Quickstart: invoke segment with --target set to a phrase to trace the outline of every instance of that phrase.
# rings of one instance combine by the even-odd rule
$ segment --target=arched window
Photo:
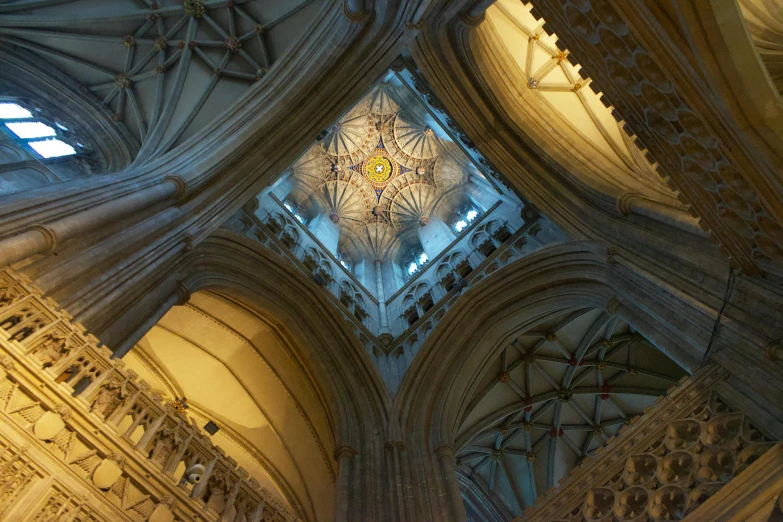
[[[471,202],[461,206],[453,215],[451,221],[451,225],[457,234],[458,234],[470,226],[482,213],[478,207]]]
[[[405,274],[409,278],[417,272],[425,265],[429,262],[429,258],[420,245],[416,245],[409,250],[402,258],[402,262],[401,264]]]
[[[307,217],[307,213],[300,209],[298,204],[294,201],[286,199],[283,204],[286,209],[303,225],[307,225],[310,219]]]
[[[337,258],[340,263],[347,271],[352,273],[354,264],[350,256],[341,249],[337,254]]]
[[[70,130],[67,123],[56,120],[51,121],[43,117],[41,109],[34,107],[28,108],[14,101],[0,98],[0,121],[2,121],[2,130],[13,139],[24,149],[33,151],[38,156],[45,159],[74,155],[82,151],[84,147],[70,135]]]

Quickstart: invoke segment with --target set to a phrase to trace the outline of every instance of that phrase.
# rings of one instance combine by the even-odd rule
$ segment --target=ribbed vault
[[[500,194],[473,164],[471,160],[441,127],[398,75],[391,71],[331,127],[322,133],[319,140],[281,177],[276,194],[281,199],[287,199],[290,207],[307,213],[311,224],[326,216],[337,226],[339,236],[357,238],[357,250],[373,263],[406,246],[398,238],[416,239],[421,228],[426,227],[434,217],[448,223],[470,199],[470,180],[492,188],[483,201],[489,208],[487,200],[500,198]],[[320,208],[313,209],[306,198],[314,197]]]
[[[626,127],[625,121],[616,121],[611,109],[601,101],[602,93],[592,91],[590,78],[580,72],[581,68],[567,50],[558,44],[557,37],[544,30],[544,22],[531,14],[532,4],[509,0],[500,0],[487,10],[487,20],[473,38],[478,64],[490,75],[495,75],[493,61],[502,62],[501,68],[515,70],[513,76],[519,75],[522,85],[515,86],[519,100],[526,106],[536,133],[542,132],[548,136],[539,136],[538,141],[549,140],[556,146],[557,142],[568,140],[567,132],[575,133],[583,143],[580,153],[588,155],[590,163],[606,162],[604,169],[579,168],[574,173],[584,176],[586,182],[595,186],[610,185],[615,190],[634,191],[671,205],[678,206],[675,195],[656,172],[634,142],[636,138]],[[490,46],[495,47],[496,59],[491,61],[479,58]],[[569,141],[570,146],[576,146],[575,142]]]
[[[190,136],[221,113],[253,84],[264,77],[277,59],[306,29],[324,3],[316,0],[271,1],[248,0],[242,1],[195,0],[184,2],[162,2],[158,0],[125,1],[97,4],[88,0],[59,1],[34,0],[30,2],[4,3],[0,8],[0,41],[30,51],[80,83],[80,90],[93,96],[95,103],[107,107],[114,120],[127,126],[141,144],[140,158],[149,158],[164,153]]]
[[[529,330],[516,334],[503,348],[488,368],[463,415],[457,437],[457,462],[466,476],[481,483],[489,495],[496,495],[511,512],[519,513],[534,502],[538,494],[554,486],[568,471],[611,439],[622,425],[629,422],[686,373],[621,320],[602,310],[583,308],[552,313]]]

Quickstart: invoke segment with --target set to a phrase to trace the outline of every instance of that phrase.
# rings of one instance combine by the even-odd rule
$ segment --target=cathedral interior
[[[783,522],[783,2],[771,0],[0,0],[0,520],[27,522],[728,522]]]

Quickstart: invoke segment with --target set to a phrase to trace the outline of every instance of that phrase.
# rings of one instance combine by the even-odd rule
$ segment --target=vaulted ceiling
[[[185,397],[189,405],[188,415],[195,417],[202,426],[211,420],[221,428],[211,439],[296,514],[310,521],[331,520],[334,483],[332,425],[317,390],[292,354],[289,338],[273,320],[258,313],[229,296],[199,291],[192,296],[187,305],[173,308],[136,346],[124,359],[128,367],[137,373],[167,400]]]
[[[191,136],[217,116],[265,75],[282,54],[306,31],[325,2],[318,0],[156,0],[97,2],[89,0],[52,1],[34,0],[0,5],[0,42],[29,51],[35,58],[78,81],[82,91],[107,109],[107,116],[130,129],[140,144],[139,160],[149,159],[164,153]]]
[[[636,138],[622,121],[618,121],[599,91],[594,91],[589,77],[582,72],[578,60],[559,44],[556,35],[550,34],[544,29],[544,21],[531,13],[534,4],[512,0],[498,0],[487,11],[487,17],[476,37],[503,48],[499,55],[486,62],[498,61],[505,62],[504,68],[515,67],[517,71],[507,70],[509,75],[519,74],[527,84],[516,88],[517,100],[527,107],[531,121],[531,127],[541,145],[561,143],[569,152],[586,155],[595,166],[604,165],[595,170],[583,164],[573,170],[576,175],[581,176],[590,184],[599,188],[608,185],[624,191],[633,191],[678,207],[676,195],[666,184],[642,151],[634,142]],[[584,140],[584,148],[576,152],[577,143],[562,132],[566,129]]]
[[[550,315],[530,330],[516,334],[499,353],[479,382],[460,423],[457,436],[459,473],[490,499],[499,503],[507,513],[519,514],[541,494],[553,486],[583,459],[607,443],[625,423],[641,413],[686,373],[681,368],[620,319],[602,310],[585,308],[565,310]]]
[[[746,21],[747,26],[758,53],[766,67],[770,77],[779,92],[783,95],[783,4],[774,0],[739,0],[739,4]]]
[[[445,221],[466,198],[466,189],[471,177],[483,179],[483,175],[394,73],[389,73],[376,87],[363,98],[342,118],[292,167],[293,189],[288,197],[300,207],[309,207],[311,214],[327,215],[340,228],[341,247],[351,251],[354,258],[383,259],[395,253],[408,237],[417,239],[418,229],[425,226],[436,216]],[[496,192],[493,203],[501,197]]]

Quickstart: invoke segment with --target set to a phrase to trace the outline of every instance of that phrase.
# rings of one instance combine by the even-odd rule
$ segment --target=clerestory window
[[[407,276],[409,277],[419,271],[423,266],[429,262],[429,258],[423,250],[419,249],[412,249],[406,257],[406,261],[403,264]]]
[[[285,200],[283,204],[288,211],[303,225],[307,225],[308,221],[309,221],[304,213],[300,211],[297,204],[289,200]]]
[[[0,119],[3,131],[11,137],[24,148],[30,149],[43,159],[53,158],[77,154],[84,146],[77,142],[72,146],[73,139],[66,135],[70,132],[68,126],[61,122],[50,122],[41,116],[41,110],[36,108],[29,109],[15,102],[0,100]]]
[[[452,222],[452,226],[457,233],[460,233],[479,217],[480,213],[476,207],[472,206],[467,206],[456,212]]]

